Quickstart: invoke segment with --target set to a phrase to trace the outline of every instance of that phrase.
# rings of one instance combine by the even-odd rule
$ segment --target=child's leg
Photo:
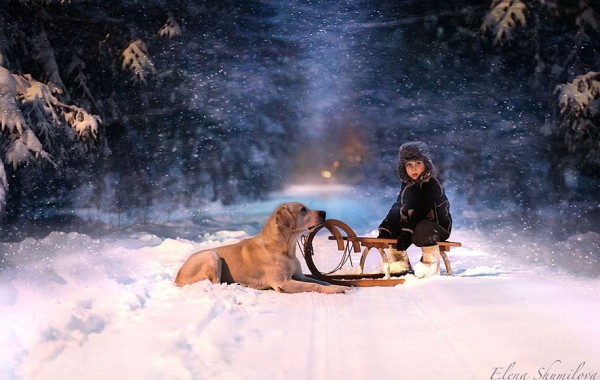
[[[413,237],[413,243],[422,248],[422,256],[420,261],[414,268],[414,275],[420,278],[439,274],[439,247],[437,246],[437,242],[445,240],[449,237],[449,234],[436,223],[429,220],[423,220],[417,224]]]
[[[436,223],[427,219],[423,220],[417,224],[413,235],[412,240],[415,245],[419,247],[436,245],[437,242],[446,240],[449,238],[449,234]]]
[[[439,275],[440,271],[439,254],[440,256],[439,246],[435,245],[431,246],[426,246],[422,247],[422,257],[420,262],[415,265],[414,269],[414,273],[416,277],[420,278],[432,276]]]
[[[402,251],[398,251],[396,248],[390,247],[387,251],[388,263],[382,263],[382,271],[387,273],[386,268],[389,262],[389,272],[396,275],[401,275],[412,272],[412,268],[409,260],[408,255],[406,250]]]

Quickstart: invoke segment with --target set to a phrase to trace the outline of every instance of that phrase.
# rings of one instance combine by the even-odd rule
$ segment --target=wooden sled
[[[309,276],[332,284],[363,287],[376,286],[393,286],[404,283],[405,279],[398,277],[408,273],[363,273],[366,258],[371,249],[376,248],[381,256],[383,263],[388,263],[388,257],[385,250],[396,245],[396,239],[368,237],[358,237],[352,229],[345,223],[335,219],[328,219],[321,225],[311,231],[304,241],[302,249],[307,266],[311,273]],[[317,268],[314,258],[313,239],[324,227],[332,234],[327,239],[336,242],[337,250],[343,252],[339,264],[331,272],[323,272]],[[452,269],[446,253],[453,247],[459,247],[462,243],[456,242],[443,241],[438,243],[440,254],[445,266],[446,275],[452,275]],[[352,252],[360,253],[362,248],[362,254],[359,261],[360,273],[352,274],[335,274],[349,261],[352,266]],[[389,268],[389,264],[384,267]]]

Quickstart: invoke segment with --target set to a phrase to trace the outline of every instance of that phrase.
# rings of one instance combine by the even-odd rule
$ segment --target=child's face
[[[423,161],[417,160],[412,160],[405,163],[405,169],[408,176],[414,180],[415,180],[424,172],[425,168]]]

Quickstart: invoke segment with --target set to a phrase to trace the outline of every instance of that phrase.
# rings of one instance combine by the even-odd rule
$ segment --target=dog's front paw
[[[324,293],[331,294],[337,294],[349,292],[353,289],[351,287],[336,285],[329,285],[324,287]]]

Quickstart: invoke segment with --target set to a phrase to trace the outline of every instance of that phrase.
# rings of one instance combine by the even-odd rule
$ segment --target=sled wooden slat
[[[356,236],[355,232],[346,224],[338,220],[333,219],[329,219],[310,233],[304,243],[304,256],[308,267],[311,273],[308,276],[334,284],[341,285],[366,287],[373,286],[394,286],[405,282],[405,278],[391,277],[402,275],[397,273],[373,273],[369,274],[363,273],[365,260],[370,250],[374,248],[378,250],[382,257],[383,263],[388,262],[388,258],[385,249],[394,248],[397,242],[397,239],[370,237],[362,237]],[[351,248],[356,253],[361,252],[361,247],[364,248],[360,261],[361,274],[329,274],[321,273],[317,268],[312,257],[314,254],[312,242],[318,231],[325,227],[331,234],[328,239],[337,242],[337,250],[346,252]],[[438,243],[440,254],[444,262],[447,275],[452,275],[452,271],[449,260],[446,254],[452,247],[460,247],[462,244],[458,242],[444,241]],[[343,231],[347,236],[341,235]]]
[[[387,279],[383,278],[384,274],[379,274],[379,276],[377,277],[370,278],[359,275],[329,275],[325,276],[326,280],[332,284],[348,286],[368,287],[385,286],[393,286],[405,283],[405,278],[393,278]],[[310,275],[306,275],[310,277],[316,278],[316,276]]]
[[[401,278],[396,278],[394,279],[368,279],[346,280],[342,281],[344,285],[351,286],[367,287],[384,286],[393,286],[405,283],[405,279]]]
[[[340,238],[343,240],[347,240],[351,242],[356,242],[360,243],[363,247],[370,248],[387,248],[391,245],[394,246],[397,241],[396,239],[384,238],[369,237],[335,236],[329,236],[329,240],[337,240]],[[451,247],[459,247],[463,245],[459,242],[443,241],[437,243],[440,248],[440,251],[449,251]]]

